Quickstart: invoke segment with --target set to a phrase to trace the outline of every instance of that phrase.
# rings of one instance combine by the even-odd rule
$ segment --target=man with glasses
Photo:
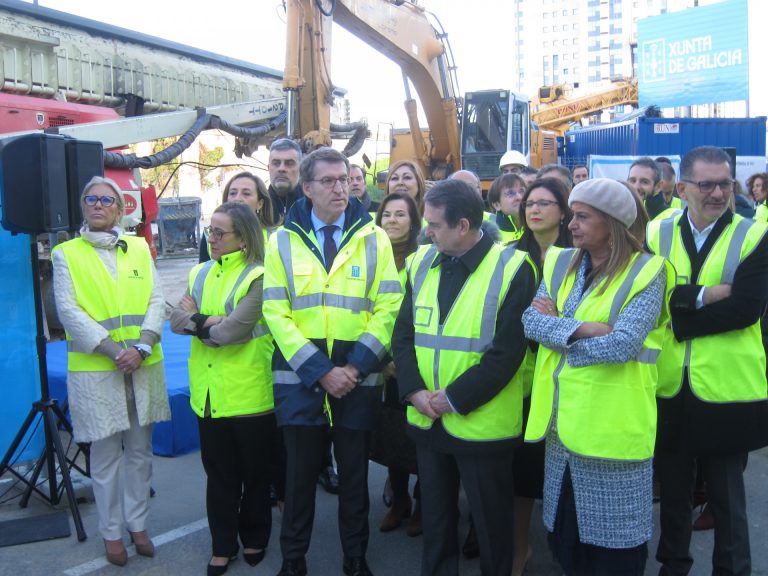
[[[369,535],[368,462],[370,438],[382,392],[379,376],[382,361],[387,352],[402,292],[388,237],[374,222],[359,202],[349,202],[348,160],[332,148],[321,148],[305,157],[299,169],[304,197],[296,202],[287,213],[284,227],[271,236],[265,264],[263,313],[276,342],[272,364],[275,407],[278,423],[282,428],[286,451],[286,494],[280,540],[283,562],[279,576],[301,576],[307,573],[305,558],[309,546],[315,507],[315,491],[329,427],[339,467],[339,529],[344,557],[342,568],[346,576],[370,576],[365,557]]]
[[[656,558],[662,565],[659,575],[686,575],[694,562],[690,554],[692,493],[697,458],[703,467],[715,528],[712,574],[747,575],[752,572],[743,473],[749,451],[768,445],[768,395],[766,390],[765,355],[761,341],[760,320],[768,292],[768,227],[733,214],[729,208],[734,186],[729,155],[718,148],[706,146],[693,149],[682,160],[677,191],[688,207],[675,217],[649,222],[647,240],[650,250],[669,259],[677,271],[677,284],[670,296],[671,322],[658,360],[656,469],[661,487],[661,533]]]
[[[302,151],[298,144],[289,138],[281,138],[271,143],[268,164],[268,169],[270,180],[268,191],[271,199],[273,215],[273,222],[278,223],[282,222],[293,203],[304,195],[299,184],[299,168],[302,157]]]

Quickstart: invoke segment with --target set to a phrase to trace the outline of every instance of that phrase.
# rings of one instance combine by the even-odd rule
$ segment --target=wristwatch
[[[151,355],[151,352],[149,352],[140,345],[136,344],[138,345],[133,345],[133,348],[137,350],[142,358],[142,362],[144,360]]]

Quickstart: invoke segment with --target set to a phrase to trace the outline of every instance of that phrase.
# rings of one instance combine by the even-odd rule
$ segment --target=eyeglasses
[[[341,184],[342,188],[346,188],[349,184],[350,180],[348,176],[343,176],[336,178],[327,176],[319,179],[314,179],[309,181],[320,183],[324,188],[329,189],[334,188],[337,181]]]
[[[731,179],[720,181],[694,181],[682,178],[679,180],[698,186],[702,194],[710,194],[718,187],[725,193],[733,192],[735,181]]]
[[[508,189],[503,192],[503,196],[507,198],[514,198],[515,196],[519,196],[523,195],[524,191],[520,190]]]
[[[555,201],[541,200],[536,201],[526,201],[523,206],[527,209],[531,209],[535,207],[538,207],[542,209],[559,204]]]
[[[92,207],[99,203],[104,207],[110,207],[114,205],[117,200],[114,196],[106,196],[88,195],[83,198],[84,203],[88,206]]]
[[[210,238],[214,238],[219,241],[227,234],[232,234],[236,232],[232,230],[228,231],[224,231],[217,228],[213,228],[209,226],[204,229],[206,236]]]

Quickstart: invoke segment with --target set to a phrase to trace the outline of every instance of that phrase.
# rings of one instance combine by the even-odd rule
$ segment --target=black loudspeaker
[[[83,223],[83,217],[80,196],[82,191],[93,176],[104,176],[103,146],[100,142],[90,141],[80,141],[69,138],[65,146],[67,166],[67,182],[68,188],[70,231],[78,231]]]
[[[2,205],[2,227],[11,232],[35,234],[77,229],[82,221],[79,205],[79,195],[86,182],[94,175],[103,175],[103,155],[101,142],[83,142],[61,136],[37,133],[14,138],[0,143],[0,177]]]

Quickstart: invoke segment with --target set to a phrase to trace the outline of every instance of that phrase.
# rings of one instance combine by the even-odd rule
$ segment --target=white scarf
[[[109,250],[116,248],[119,238],[122,233],[122,229],[118,226],[113,227],[110,231],[94,231],[90,230],[87,223],[85,223],[80,230],[81,237],[96,248],[101,248]]]

